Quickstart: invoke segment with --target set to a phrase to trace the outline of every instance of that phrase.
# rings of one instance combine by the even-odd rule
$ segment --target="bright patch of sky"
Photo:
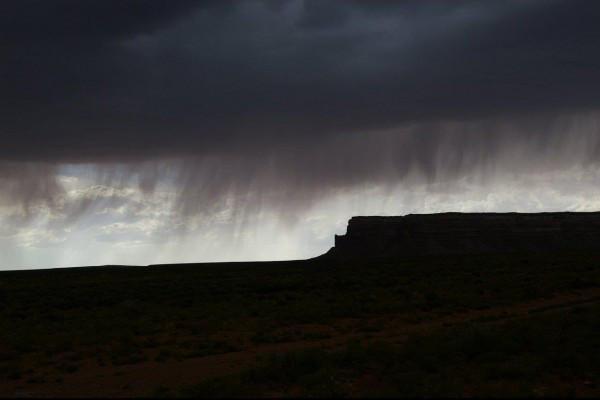
[[[167,183],[146,194],[137,185],[122,183],[117,187],[93,183],[85,168],[64,168],[60,179],[66,190],[57,207],[37,207],[28,217],[21,208],[7,205],[0,207],[0,270],[114,264],[143,265],[161,263],[297,259],[313,257],[326,252],[333,244],[333,234],[344,234],[348,218],[355,215],[396,215],[452,211],[481,212],[600,211],[600,170],[575,168],[549,174],[499,175],[483,178],[470,176],[448,183],[415,184],[382,187],[365,185],[336,193],[290,215],[270,209],[255,210],[248,215],[241,215],[226,206],[215,213],[184,217],[174,208],[175,195]]]

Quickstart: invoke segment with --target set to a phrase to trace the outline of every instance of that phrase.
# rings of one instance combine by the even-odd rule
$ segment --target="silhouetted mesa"
[[[560,212],[558,213],[462,213],[412,214],[404,216],[384,217],[354,217],[350,219],[346,235],[335,235],[335,246],[325,255],[341,258],[384,258],[416,255],[501,253],[506,252],[592,251],[600,251],[600,212],[579,213],[575,212]]]

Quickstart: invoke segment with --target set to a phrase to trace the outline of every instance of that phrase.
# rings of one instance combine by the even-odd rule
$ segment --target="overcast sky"
[[[298,258],[318,255],[332,246],[334,233],[343,233],[348,217],[358,214],[403,214],[408,212],[485,211],[600,210],[600,2],[571,0],[457,1],[316,1],[8,0],[0,4],[0,138],[0,269],[103,264]]]

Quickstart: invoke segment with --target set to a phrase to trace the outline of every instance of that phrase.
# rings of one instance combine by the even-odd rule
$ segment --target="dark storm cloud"
[[[0,93],[0,160],[60,163],[126,163],[148,159],[161,160],[186,158],[191,160],[178,180],[184,197],[195,199],[200,192],[213,198],[232,191],[242,199],[257,180],[263,188],[289,185],[309,196],[317,189],[336,188],[402,178],[415,169],[431,180],[440,175],[482,169],[516,148],[533,152],[515,164],[533,162],[540,157],[570,159],[577,156],[560,154],[553,144],[564,144],[574,137],[590,141],[584,158],[595,163],[598,129],[588,125],[586,133],[574,128],[573,116],[565,126],[563,115],[587,115],[600,107],[600,3],[589,1],[334,1],[89,1],[5,1],[0,12],[0,43],[3,52]],[[152,171],[150,178],[141,178],[142,186],[151,188],[160,175]]]
[[[251,144],[317,143],[322,136],[392,127],[410,121],[477,118],[486,116],[594,109],[600,102],[599,5],[595,2],[573,0],[530,2],[336,2],[297,2],[37,1],[4,2],[0,23],[5,57],[2,68],[2,158],[74,161],[154,155],[160,156],[206,153],[214,149],[239,151]]]
[[[182,14],[198,5],[194,0],[182,0],[175,2],[164,0],[142,0],[110,1],[106,2],[94,0],[55,0],[51,1],[35,0],[23,0],[3,3],[0,21],[4,35],[3,42],[8,45],[22,45],[28,42],[83,41],[102,41],[146,33],[151,33],[172,21]]]

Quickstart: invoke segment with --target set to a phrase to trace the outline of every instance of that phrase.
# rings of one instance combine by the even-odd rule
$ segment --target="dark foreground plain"
[[[290,262],[205,264],[138,267],[103,267],[12,272],[0,272],[0,396],[334,396],[351,397],[374,396],[600,396],[600,252],[564,252],[560,253],[423,256],[394,261],[346,261],[322,259]]]

